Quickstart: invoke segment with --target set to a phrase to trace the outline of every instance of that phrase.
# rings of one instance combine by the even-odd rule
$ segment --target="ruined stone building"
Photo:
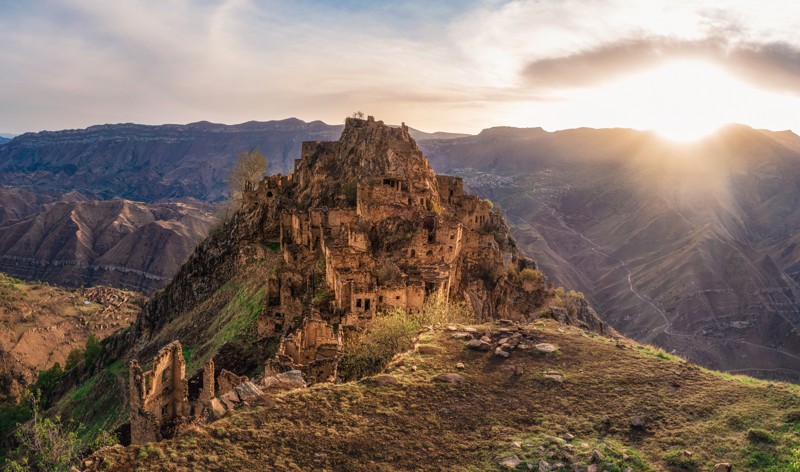
[[[185,363],[180,343],[175,341],[160,350],[153,360],[152,369],[143,372],[136,359],[130,362],[129,391],[131,430],[131,440],[134,445],[159,440],[169,435],[171,430],[181,421],[189,416],[188,385],[185,375]]]
[[[259,335],[282,337],[278,358],[285,368],[301,368],[315,380],[332,380],[336,373],[336,355],[348,333],[365,326],[378,311],[395,309],[420,310],[428,300],[468,300],[479,319],[525,317],[525,305],[502,301],[498,293],[509,294],[506,274],[534,264],[520,255],[501,216],[491,210],[491,204],[464,192],[461,178],[436,175],[405,127],[393,128],[372,119],[348,119],[339,142],[305,142],[292,175],[267,177],[252,191],[245,195],[246,205],[269,205],[271,217],[265,222],[282,254],[284,264],[266,284],[267,294],[266,307],[259,321]]]
[[[212,359],[205,363],[201,379],[193,378],[192,403],[189,399],[182,349],[177,340],[160,350],[153,360],[151,369],[145,372],[135,360],[131,362],[130,389],[132,443],[141,443],[169,436],[189,418],[218,418],[237,405],[272,389],[297,388],[309,382],[334,381],[343,344],[371,322],[378,313],[399,309],[414,313],[433,301],[466,303],[478,321],[497,319],[530,319],[541,306],[545,280],[522,280],[521,271],[536,266],[520,254],[501,215],[486,201],[464,192],[461,178],[436,175],[405,127],[391,128],[372,119],[348,119],[339,142],[305,142],[292,174],[268,176],[243,194],[240,224],[248,226],[244,234],[258,234],[250,243],[265,251],[276,251],[274,259],[279,261],[264,283],[263,309],[258,318],[258,342],[279,344],[275,358],[266,360],[265,377],[256,385],[245,377],[223,370],[217,374]]]

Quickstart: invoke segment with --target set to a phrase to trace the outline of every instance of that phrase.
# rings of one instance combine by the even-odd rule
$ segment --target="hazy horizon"
[[[357,109],[394,124],[403,121],[420,130],[474,133],[491,126],[540,127],[551,130],[582,127],[652,129],[668,136],[688,139],[706,134],[726,123],[742,123],[752,127],[775,130],[800,129],[795,111],[800,104],[800,42],[795,33],[800,22],[800,5],[789,1],[731,2],[723,8],[711,0],[694,0],[666,5],[618,0],[540,2],[495,0],[447,1],[431,5],[416,0],[397,5],[372,2],[201,0],[93,2],[89,0],[48,0],[19,3],[0,0],[4,15],[0,19],[0,87],[9,92],[0,97],[0,131],[17,134],[27,131],[83,128],[94,124],[136,122],[141,124],[264,121],[292,116],[308,121],[338,122]]]

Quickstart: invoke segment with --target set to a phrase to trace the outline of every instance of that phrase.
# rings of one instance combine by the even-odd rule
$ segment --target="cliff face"
[[[463,192],[460,178],[436,176],[405,127],[391,128],[371,118],[367,120],[348,119],[339,142],[305,142],[293,174],[268,176],[246,195],[243,207],[228,223],[200,245],[169,286],[154,297],[139,320],[135,332],[140,355],[151,355],[169,339],[168,332],[188,338],[186,330],[180,331],[181,319],[207,303],[250,264],[273,260],[258,282],[263,297],[257,317],[257,339],[279,339],[277,367],[303,369],[313,379],[328,380],[335,377],[336,358],[344,337],[367,325],[377,312],[392,309],[421,310],[426,303],[438,301],[465,302],[479,321],[497,319],[530,320],[551,312],[544,304],[550,293],[543,278],[524,282],[522,272],[535,273],[535,263],[520,253],[502,216],[491,208],[491,204]],[[609,329],[587,305],[572,310],[554,311],[555,317],[602,332]],[[193,315],[194,330],[203,330],[198,324],[215,324],[214,315]],[[210,347],[202,347],[203,360],[213,354]]]

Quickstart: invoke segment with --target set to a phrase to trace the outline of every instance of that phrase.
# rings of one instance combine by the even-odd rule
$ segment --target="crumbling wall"
[[[136,359],[129,362],[130,374],[129,378],[131,430],[132,444],[138,444],[159,440],[170,435],[169,431],[179,422],[189,416],[190,408],[188,397],[188,384],[185,374],[185,362],[179,341],[174,341],[160,350],[153,359],[151,370],[143,372]]]

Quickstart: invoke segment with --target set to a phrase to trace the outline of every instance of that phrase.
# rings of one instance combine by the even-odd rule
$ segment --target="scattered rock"
[[[294,370],[286,372],[280,373],[273,376],[265,377],[262,383],[264,388],[274,389],[289,390],[297,388],[302,388],[306,387],[306,383],[300,370]]]
[[[456,368],[460,370],[464,370],[465,369],[465,365],[461,362],[460,362],[456,364]]]
[[[465,328],[463,328],[463,331],[470,334],[475,334],[479,331],[475,328],[469,327]]]
[[[604,454],[597,449],[593,449],[591,461],[594,463],[598,463],[602,462],[605,458]]]
[[[635,416],[630,418],[630,426],[635,429],[645,429],[647,425],[647,419],[643,416]]]
[[[500,347],[497,347],[495,350],[495,355],[498,356],[505,358],[507,358],[510,356],[509,352],[508,352],[504,350]]]
[[[508,468],[513,469],[517,468],[522,462],[517,455],[513,455],[502,459],[499,462],[500,465]]]
[[[573,440],[575,436],[569,433],[565,433],[562,437],[564,440],[569,441]]]
[[[433,381],[444,383],[459,385],[464,382],[464,378],[462,375],[455,373],[444,373],[435,377]]]
[[[559,372],[555,371],[543,371],[543,376],[548,379],[552,380],[559,383],[563,383],[563,377]]]
[[[470,340],[472,339],[472,335],[468,333],[464,332],[460,332],[462,333],[456,333],[451,336],[452,339],[465,340]]]
[[[522,443],[519,441],[513,441],[512,444],[515,447],[521,449],[522,447]]]
[[[481,341],[485,343],[489,343],[491,342],[491,338],[488,336],[485,335],[481,337],[480,340]]]
[[[600,472],[600,470],[599,465],[595,464],[590,464],[587,469],[586,468],[587,472]]]
[[[490,345],[487,343],[481,340],[474,339],[470,341],[469,341],[467,345],[468,348],[473,350],[482,351],[487,351],[490,349]]]
[[[446,329],[449,331],[457,331],[458,329],[458,327],[453,325],[448,325]]]
[[[714,467],[713,472],[728,472],[732,471],[732,465],[729,463],[717,463]]]
[[[558,347],[552,344],[548,343],[540,343],[535,345],[535,349],[539,352],[547,353],[551,353],[557,351]]]
[[[210,405],[210,414],[212,418],[216,420],[222,418],[225,414],[227,410],[221,401],[217,398],[212,398]]]
[[[235,387],[235,391],[241,401],[253,401],[259,398],[264,395],[264,391],[249,380]]]
[[[543,460],[539,461],[538,470],[540,472],[547,472],[552,470],[551,465],[547,462]]]

